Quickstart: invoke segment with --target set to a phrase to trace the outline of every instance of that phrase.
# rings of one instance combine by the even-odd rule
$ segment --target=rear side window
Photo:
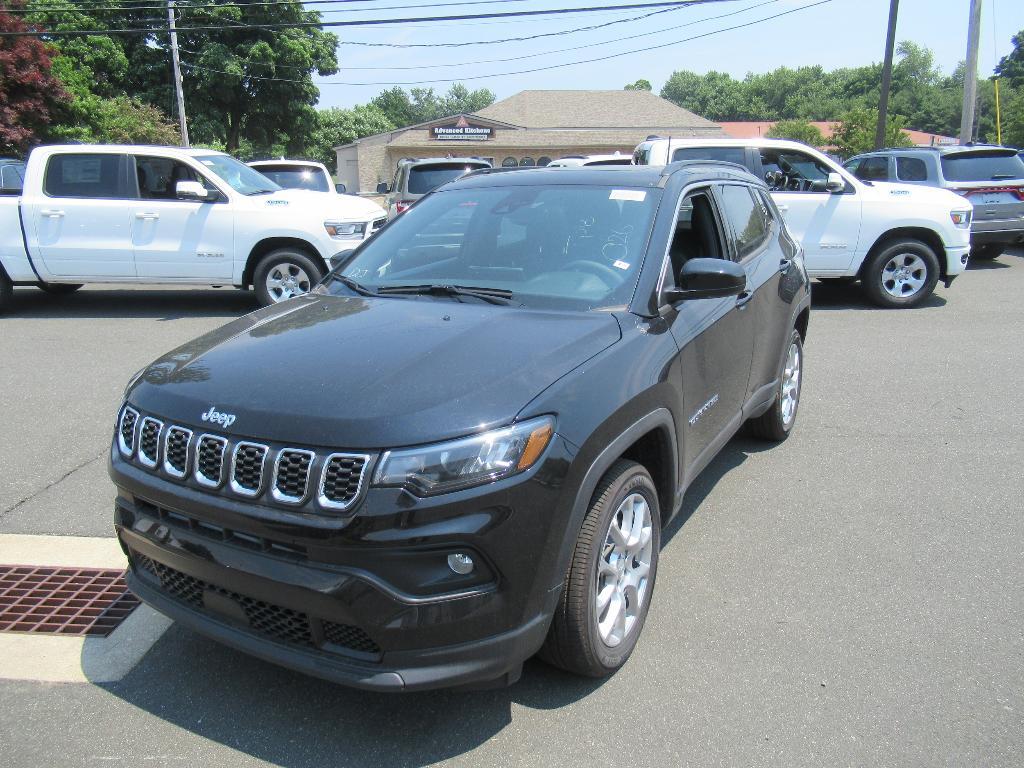
[[[888,157],[883,156],[879,157],[870,157],[863,160],[855,174],[860,179],[870,181],[887,181],[889,177],[888,162]]]
[[[758,251],[766,241],[768,234],[765,209],[759,200],[755,199],[748,187],[737,185],[723,185],[720,189],[723,212],[731,227],[734,234],[737,260],[742,260]]]
[[[973,153],[959,153],[943,156],[941,160],[943,175],[947,181],[996,181],[1024,178],[1024,163],[1018,155],[1012,152],[975,152]]]
[[[730,162],[745,166],[745,149],[741,147],[683,147],[675,150],[672,156],[672,161],[695,160],[710,160]]]
[[[480,165],[472,165],[464,163],[454,163],[423,166],[415,166],[410,169],[408,184],[408,193],[413,194],[425,194],[447,182],[460,177],[471,171],[486,166]],[[529,165],[534,164],[531,159]]]
[[[0,167],[0,192],[9,194],[19,192],[23,189],[24,173],[25,164],[12,164]]]
[[[920,182],[927,181],[928,177],[926,164],[921,158],[903,157],[896,157],[896,173],[897,179],[903,181]]]
[[[119,199],[127,199],[132,196],[128,193],[126,178],[126,156],[113,154],[95,154],[55,154],[49,159],[44,178],[44,194],[55,197]]]

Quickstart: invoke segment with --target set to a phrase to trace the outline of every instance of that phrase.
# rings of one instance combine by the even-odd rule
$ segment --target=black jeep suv
[[[766,439],[784,440],[796,421],[810,296],[801,254],[760,180],[731,164],[693,161],[662,167],[481,171],[440,188],[380,231],[307,295],[245,316],[162,357],[132,379],[114,433],[109,472],[117,487],[116,532],[130,560],[129,587],[156,609],[229,645],[301,671],[358,687],[385,691],[514,681],[531,654],[583,675],[607,675],[622,665],[638,641],[654,588],[662,528],[679,509],[685,488],[742,425]]]

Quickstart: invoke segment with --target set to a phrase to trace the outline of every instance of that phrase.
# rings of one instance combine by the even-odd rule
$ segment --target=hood
[[[152,363],[131,388],[127,399],[142,411],[199,429],[202,415],[211,408],[236,417],[229,430],[219,430],[232,436],[330,448],[375,449],[429,443],[510,423],[524,406],[555,381],[620,339],[620,325],[610,313],[555,312],[423,298],[338,297],[312,294],[250,314],[187,344]]]
[[[943,188],[923,185],[874,181],[869,189],[880,198],[897,203],[903,201],[914,204],[933,203],[947,211],[957,208],[963,209],[970,208],[970,204],[962,197],[951,191]]]
[[[370,220],[386,217],[386,211],[379,205],[369,200],[355,196],[296,189],[283,189],[270,194],[252,198],[259,201],[256,205],[272,208],[287,208],[293,205],[304,210],[314,209],[322,211],[326,218],[334,217],[345,220]]]

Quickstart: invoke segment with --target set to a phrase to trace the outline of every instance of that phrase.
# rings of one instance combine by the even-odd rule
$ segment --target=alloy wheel
[[[801,378],[801,352],[798,344],[794,342],[790,346],[782,378],[781,401],[781,413],[783,424],[788,428],[794,419],[799,401]]]
[[[924,260],[917,254],[908,252],[895,255],[886,262],[881,273],[881,281],[883,289],[890,295],[896,298],[907,298],[914,295],[923,288],[928,279],[928,268]]]
[[[644,496],[638,493],[631,493],[621,503],[610,521],[597,565],[595,599],[595,614],[599,635],[606,646],[613,648],[622,643],[636,625],[650,590],[649,578],[653,548],[651,508]]]
[[[266,285],[268,293],[275,303],[283,301],[306,293],[310,290],[312,283],[306,271],[299,265],[292,263],[285,262],[276,265],[267,272]]]

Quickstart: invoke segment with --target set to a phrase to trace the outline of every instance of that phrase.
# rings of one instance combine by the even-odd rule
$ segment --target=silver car
[[[1007,247],[1024,242],[1024,162],[1015,149],[989,145],[969,144],[965,145],[885,149],[855,156],[846,162],[844,167],[864,182],[893,182],[939,186],[960,194],[972,203],[971,257],[977,259],[992,259],[1001,254]]]
[[[478,169],[492,167],[491,162],[478,158],[450,158],[412,159],[400,161],[391,186],[382,181],[377,188],[377,193],[387,195],[384,205],[388,212],[388,218],[392,219],[406,210],[421,197],[441,185]]]

